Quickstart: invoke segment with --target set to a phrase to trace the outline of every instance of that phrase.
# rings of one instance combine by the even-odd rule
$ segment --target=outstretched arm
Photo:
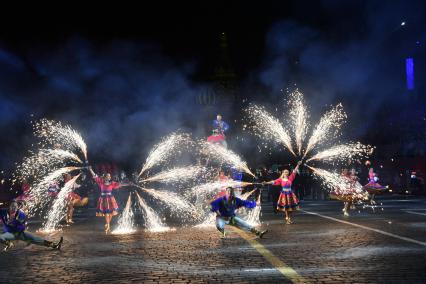
[[[243,200],[238,198],[237,199],[237,207],[255,208],[257,204],[256,205],[256,201]]]
[[[94,177],[97,177],[97,175],[93,170],[91,166],[89,166],[88,169],[92,176],[92,177],[96,178]]]
[[[299,168],[302,163],[302,161],[299,161],[297,164],[297,165],[293,171],[293,172],[297,172]]]

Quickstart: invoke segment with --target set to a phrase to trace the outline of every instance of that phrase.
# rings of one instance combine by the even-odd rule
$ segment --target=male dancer
[[[29,243],[53,248],[54,249],[60,250],[63,240],[62,236],[58,242],[53,242],[45,240],[35,235],[25,231],[26,227],[26,216],[24,212],[20,209],[16,201],[12,201],[8,209],[4,209],[0,210],[0,219],[3,223],[3,234],[0,235],[0,243],[5,245],[4,252],[13,246],[12,240],[21,240]]]
[[[235,197],[234,188],[228,186],[226,195],[218,198],[211,203],[211,211],[216,213],[216,226],[218,230],[222,233],[222,238],[226,238],[226,233],[224,228],[226,224],[234,226],[244,230],[249,231],[253,233],[261,239],[266,232],[267,234],[267,230],[261,231],[258,230],[239,217],[235,215],[235,210],[241,207],[252,208],[256,207],[256,201],[251,201],[243,200],[239,198]]]

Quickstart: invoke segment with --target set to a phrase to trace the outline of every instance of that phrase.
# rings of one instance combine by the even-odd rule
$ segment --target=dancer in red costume
[[[128,185],[126,184],[121,184],[117,182],[111,180],[111,176],[109,173],[105,174],[104,178],[100,178],[93,170],[90,166],[88,171],[90,171],[94,179],[99,186],[101,191],[101,195],[98,200],[97,210],[96,212],[96,216],[101,217],[105,217],[105,232],[108,233],[110,232],[110,223],[113,217],[118,214],[118,210],[119,208],[117,203],[112,193],[113,190]]]
[[[292,224],[291,216],[291,212],[299,209],[299,201],[297,197],[293,191],[291,187],[294,180],[296,176],[297,171],[299,167],[303,162],[299,161],[296,167],[290,175],[289,170],[285,169],[279,178],[273,181],[262,183],[265,184],[278,185],[283,186],[278,200],[277,209],[279,211],[284,211],[285,214],[286,224]]]
[[[73,215],[75,207],[81,207],[87,205],[88,201],[87,197],[82,198],[81,196],[74,192],[74,190],[80,187],[80,185],[76,183],[72,186],[72,190],[69,194],[67,198],[67,203],[68,201],[67,208],[66,223],[69,224],[75,223],[73,221]],[[66,183],[73,178],[70,174],[66,174],[64,177],[64,182]]]
[[[379,179],[373,168],[369,168],[369,176],[368,181],[369,181],[365,186],[364,184],[364,188],[370,195],[370,201],[371,205],[375,205],[376,204],[375,199],[375,195],[383,193],[388,187],[389,186],[383,186],[377,182]]]

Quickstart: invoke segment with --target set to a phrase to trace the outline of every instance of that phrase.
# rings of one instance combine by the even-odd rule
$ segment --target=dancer
[[[227,193],[227,189],[226,184],[227,182],[232,180],[229,176],[225,175],[225,174],[224,170],[220,170],[219,173],[218,178],[217,178],[220,183],[224,184],[224,185],[220,190],[217,195],[215,199],[225,196]]]
[[[297,197],[291,188],[292,184],[294,180],[299,167],[303,162],[299,161],[296,167],[289,176],[289,170],[285,169],[279,178],[275,180],[263,183],[263,184],[280,185],[282,188],[278,199],[277,208],[278,211],[284,211],[285,214],[286,224],[292,224],[291,216],[291,212],[299,209],[299,201]]]
[[[231,225],[253,233],[261,239],[266,232],[267,234],[267,230],[261,231],[258,230],[239,217],[235,215],[235,210],[241,207],[252,208],[256,207],[256,201],[251,201],[243,200],[239,198],[235,197],[234,188],[228,186],[227,191],[227,195],[220,197],[212,202],[211,203],[211,211],[216,213],[216,225],[217,229],[221,232],[222,238],[226,238],[225,224]]]
[[[55,249],[60,250],[63,240],[62,236],[58,242],[53,242],[45,240],[44,239],[26,231],[26,220],[27,218],[25,214],[19,207],[18,202],[12,201],[8,209],[4,209],[0,210],[0,217],[3,224],[3,234],[0,235],[0,243],[5,244],[4,251],[5,251],[11,248],[13,245],[12,240],[20,240],[32,244],[49,247]]]
[[[352,204],[354,196],[352,190],[352,179],[347,168],[343,168],[339,178],[341,178],[343,183],[342,188],[336,188],[334,191],[330,192],[330,199],[338,200],[343,202],[344,204],[342,211],[344,215],[345,216],[349,216],[349,215],[348,211]]]
[[[223,122],[221,114],[217,114],[216,120],[213,120],[213,135],[208,137],[208,142],[217,143],[221,145],[227,149],[227,145],[225,133],[229,129],[229,125],[224,121]]]
[[[378,178],[376,173],[375,173],[373,168],[369,168],[369,176],[368,181],[369,181],[365,186],[364,184],[364,188],[370,195],[370,202],[371,206],[376,204],[375,197],[376,194],[380,194],[384,192],[388,187],[389,186],[383,186],[378,183],[379,178]]]
[[[82,198],[82,197],[73,191],[81,186],[75,182],[72,186],[72,190],[69,194],[67,198],[67,206],[66,223],[69,225],[73,223],[73,215],[75,207],[82,207],[88,204],[88,198],[86,197]],[[64,177],[64,182],[66,183],[73,178],[70,174],[66,174]]]
[[[23,201],[25,202],[29,200],[30,198],[30,190],[31,188],[29,183],[25,180],[24,180],[21,185],[22,193],[14,200],[19,201]]]
[[[48,190],[48,194],[51,199],[54,199],[58,194],[60,190],[59,184],[58,182],[54,180],[49,185]]]
[[[128,185],[126,184],[121,184],[117,182],[111,180],[111,175],[108,173],[105,174],[104,178],[100,178],[93,170],[90,165],[88,168],[93,177],[95,181],[99,186],[101,191],[101,195],[98,200],[96,216],[101,217],[105,217],[105,233],[109,234],[110,230],[110,223],[113,217],[118,214],[118,210],[119,208],[117,203],[112,193],[113,190]]]
[[[30,199],[31,201],[31,191],[30,193],[31,187],[30,185],[25,179],[22,183],[21,190],[22,188],[22,193],[14,200],[21,204],[21,209],[25,212],[27,212],[27,203]]]

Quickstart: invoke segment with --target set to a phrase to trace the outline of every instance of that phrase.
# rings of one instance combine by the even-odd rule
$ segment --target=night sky
[[[390,115],[400,122],[399,115],[414,106],[413,119],[425,116],[424,91],[426,24],[426,3],[422,1],[267,1],[252,3],[241,1],[212,1],[195,4],[181,3],[171,5],[164,1],[151,6],[126,6],[119,3],[94,6],[77,6],[73,4],[44,7],[16,7],[2,10],[0,34],[0,114],[1,148],[0,169],[12,169],[14,162],[20,161],[33,142],[30,120],[45,117],[70,124],[81,132],[87,143],[92,160],[113,161],[128,166],[138,166],[149,148],[163,136],[178,129],[188,131],[199,137],[208,135],[210,119],[196,101],[197,96],[212,84],[211,78],[218,63],[220,36],[225,31],[228,41],[229,58],[236,75],[239,91],[231,112],[222,110],[220,105],[212,108],[214,113],[225,112],[233,127],[230,133],[232,148],[244,155],[253,149],[251,145],[243,145],[235,139],[240,133],[242,99],[271,106],[283,100],[283,90],[299,87],[305,94],[315,119],[330,105],[342,101],[349,115],[348,138],[362,140],[367,143],[383,143],[374,135],[379,125],[388,125]],[[408,56],[415,58],[416,90],[408,93],[405,86],[405,60]]]

